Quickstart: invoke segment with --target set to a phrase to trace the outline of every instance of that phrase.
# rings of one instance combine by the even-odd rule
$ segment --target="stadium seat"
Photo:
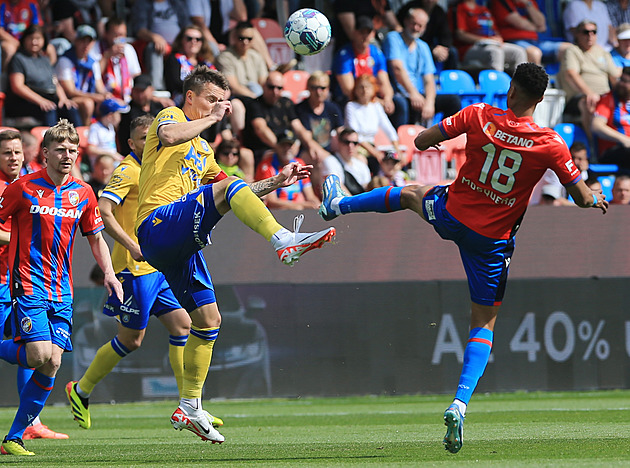
[[[287,63],[294,58],[294,52],[286,42],[282,28],[277,21],[269,18],[254,18],[250,21],[261,34],[268,48],[270,56],[274,63],[279,64]]]
[[[399,147],[404,154],[400,155],[403,164],[406,165],[412,162],[413,154],[418,151],[415,146],[414,141],[419,132],[425,129],[425,127],[418,125],[401,125],[397,130],[399,138]]]
[[[446,94],[456,94],[460,96],[462,108],[472,104],[482,102],[486,94],[478,89],[471,75],[462,70],[442,70],[439,75],[440,88],[437,93]]]
[[[507,93],[510,87],[511,79],[507,73],[503,71],[491,70],[488,69],[480,71],[479,76],[479,81],[480,89],[482,89],[486,92],[485,102],[499,108],[506,110],[507,108]]]
[[[597,179],[600,183],[602,188],[602,191],[606,198],[606,200],[611,201],[613,197],[612,193],[612,189],[616,176],[611,174],[610,175],[598,176]]]
[[[309,97],[309,92],[307,89],[307,81],[310,75],[308,72],[301,70],[291,70],[284,73],[284,78],[285,82],[284,86],[283,95],[289,98],[296,104]]]
[[[553,127],[554,132],[555,131],[563,138],[569,148],[576,140],[582,142],[586,145],[588,154],[590,160],[590,154],[591,150],[587,135],[581,127],[575,124],[569,123],[559,123]]]
[[[37,126],[32,128],[31,128],[30,132],[36,139],[37,137],[38,145],[40,145],[40,147],[45,133],[50,127],[46,126]]]
[[[465,134],[462,134],[452,139],[448,139],[440,142],[440,147],[444,153],[445,161],[447,165],[447,170],[446,179],[455,179],[457,173],[466,160],[466,153],[465,149],[467,138]]]
[[[379,128],[375,136],[374,141],[374,145],[378,150],[383,151],[393,150],[393,146],[391,141],[385,132],[380,128]]]

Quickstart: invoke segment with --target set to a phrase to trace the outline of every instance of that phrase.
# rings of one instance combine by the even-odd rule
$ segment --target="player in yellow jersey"
[[[129,145],[132,151],[115,170],[99,201],[99,206],[107,232],[116,240],[111,254],[114,270],[123,286],[124,298],[122,303],[115,297],[110,297],[104,307],[103,313],[118,318],[118,335],[100,348],[87,370],[78,382],[73,381],[66,384],[66,393],[71,405],[71,412],[81,427],[88,429],[92,426],[89,408],[89,397],[96,385],[127,355],[141,346],[150,315],[157,317],[169,332],[169,359],[181,394],[183,368],[183,351],[190,329],[190,318],[185,310],[179,305],[163,275],[145,261],[137,241],[134,228],[138,204],[138,186],[143,150],[148,130],[154,119],[149,114],[135,118],[131,123]],[[209,421],[218,426],[224,423],[218,418],[208,415]]]
[[[315,233],[299,233],[300,215],[295,232],[288,231],[276,221],[259,197],[307,177],[311,167],[290,162],[277,176],[250,184],[236,177],[229,177],[219,168],[209,144],[198,135],[231,112],[231,103],[224,98],[229,85],[222,74],[205,66],[197,66],[183,82],[184,103],[182,109],[172,107],[161,110],[148,132],[140,177],[138,217],[136,224],[138,240],[145,259],[163,273],[180,304],[189,312],[192,322],[190,335],[184,349],[184,371],[182,395],[179,406],[170,418],[174,429],[188,429],[203,439],[221,444],[225,438],[209,424],[201,403],[202,390],[208,371],[221,320],[209,271],[201,250],[208,244],[211,231],[224,214],[231,209],[242,222],[271,242],[281,261],[291,265],[304,253],[331,240],[335,233],[334,227]]]

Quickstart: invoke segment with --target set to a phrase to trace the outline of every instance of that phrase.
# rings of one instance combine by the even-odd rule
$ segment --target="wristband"
[[[592,194],[594,202],[592,206],[593,206],[593,207],[597,205],[598,201],[596,195],[594,194]]]

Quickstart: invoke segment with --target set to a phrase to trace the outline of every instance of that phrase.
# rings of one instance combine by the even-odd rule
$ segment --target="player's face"
[[[206,83],[199,94],[189,91],[191,95],[191,115],[189,117],[194,120],[206,117],[212,114],[214,108],[217,103],[225,99],[225,91],[216,85],[211,83]]]
[[[66,175],[70,174],[71,170],[77,159],[78,155],[78,145],[74,144],[67,140],[60,142],[52,142],[49,147],[43,147],[43,154],[47,161],[47,168],[54,173],[61,175]]]
[[[0,142],[0,170],[6,174],[11,180],[16,178],[18,176],[24,161],[24,157],[21,140],[17,139],[12,140],[7,140]]]
[[[131,134],[131,138],[127,141],[132,151],[141,159],[142,159],[143,150],[146,142],[146,138],[149,127],[136,127]]]

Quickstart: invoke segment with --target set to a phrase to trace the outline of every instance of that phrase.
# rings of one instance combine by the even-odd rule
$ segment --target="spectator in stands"
[[[397,105],[396,110],[391,120],[395,127],[406,124],[421,123],[426,126],[430,126],[436,113],[442,113],[444,117],[450,116],[461,109],[461,100],[457,95],[449,94],[436,95],[435,72],[435,67],[429,46],[419,38],[425,30],[429,17],[422,8],[403,8],[398,18],[403,26],[402,32],[392,31],[387,34],[384,42],[383,47],[395,92]]]
[[[580,22],[576,30],[576,43],[570,46],[565,52],[557,78],[561,88],[565,91],[567,101],[564,113],[571,115],[579,115],[583,128],[591,141],[591,123],[593,114],[601,96],[610,91],[610,85],[615,83],[621,74],[621,69],[615,65],[611,55],[598,44],[596,38],[598,31],[597,25],[591,19]]]
[[[407,185],[409,180],[408,176],[404,171],[400,169],[402,163],[397,153],[393,151],[387,151],[384,156],[381,162],[381,168],[378,174],[373,177],[368,187],[369,190],[380,187],[392,186],[401,187]]]
[[[616,45],[615,32],[606,5],[602,2],[598,0],[572,0],[564,7],[563,14],[563,22],[567,39],[572,42],[578,40],[578,37],[582,23],[587,20],[592,22],[595,26],[598,32],[597,37],[597,42],[604,50],[609,51]]]
[[[621,25],[625,23],[630,23],[630,0],[607,0],[606,5],[617,42],[619,41],[618,36],[619,32],[618,30]],[[614,43],[614,39],[612,42]]]
[[[331,152],[332,148],[333,134],[339,131],[343,125],[343,115],[341,110],[337,104],[329,100],[330,92],[330,78],[327,73],[320,71],[315,71],[309,77],[307,81],[308,98],[296,105],[296,109],[297,115],[305,128],[312,133],[313,139],[323,147],[326,151]]]
[[[44,168],[46,164],[45,160],[43,158],[39,141],[30,131],[26,130],[20,131],[22,139],[22,145],[24,158],[24,162],[22,168],[21,175],[32,173]]]
[[[2,52],[2,64],[4,68],[21,45],[21,39],[24,32],[29,26],[34,25],[43,26],[43,21],[39,6],[39,2],[31,0],[0,0],[0,45]],[[51,63],[55,63],[57,58],[54,48],[47,43],[43,50],[49,57]]]
[[[602,191],[602,187],[601,183],[597,177],[593,176],[588,179],[585,180],[586,185],[593,191],[598,192]]]
[[[100,198],[100,196],[110,179],[115,168],[119,162],[109,153],[102,153],[95,160],[88,183],[92,188],[97,198]]]
[[[624,67],[621,76],[614,86],[612,90],[603,96],[597,105],[592,122],[592,131],[598,138],[599,162],[607,164],[617,164],[620,168],[630,169],[630,67]]]
[[[402,18],[406,15],[405,8],[414,8],[418,6],[426,11],[429,16],[429,20],[421,39],[428,44],[431,49],[434,62],[441,69],[455,69],[459,68],[459,59],[457,51],[453,44],[453,34],[447,14],[443,8],[438,4],[438,0],[413,0],[402,7],[396,15],[399,23],[403,24]]]
[[[589,170],[590,163],[589,163],[587,146],[581,141],[577,141],[571,144],[569,149],[571,154],[572,159],[576,167],[581,171],[582,179],[586,181],[588,178],[592,177]]]
[[[507,68],[513,70],[519,64],[527,61],[527,54],[524,48],[504,41],[496,29],[494,19],[491,13],[485,6],[477,4],[475,0],[461,0],[457,5],[455,14],[454,37],[462,65],[482,69],[488,68],[503,71]]]
[[[45,49],[47,41],[42,27],[34,24],[26,28],[20,40],[20,49],[15,53],[8,66],[9,85],[7,90],[4,111],[6,117],[22,119],[35,119],[35,125],[54,126],[57,122],[59,117],[65,117],[78,127],[82,124],[76,104],[67,97],[62,87],[58,82],[52,65],[48,57],[41,52]]]
[[[526,49],[528,61],[540,65],[544,62],[551,63],[560,61],[563,53],[571,43],[554,40],[539,40],[538,34],[547,31],[547,23],[545,15],[540,11],[536,0],[491,0],[489,8],[496,21],[497,29],[504,40],[522,47]]]
[[[114,98],[129,102],[131,98],[131,91],[134,78],[141,73],[141,69],[137,54],[133,46],[127,42],[127,27],[124,18],[112,17],[106,23],[103,38],[95,43],[89,53],[99,62],[102,74],[102,79],[106,89]]]
[[[61,55],[72,46],[76,35],[76,28],[75,23],[82,24],[79,20],[80,12],[71,0],[50,0],[48,8],[43,9],[42,13],[44,17],[44,20],[48,27],[47,32],[51,38],[51,41],[55,46],[58,55]]]
[[[130,107],[118,100],[112,99],[108,99],[100,103],[97,121],[90,125],[88,136],[88,146],[87,150],[90,164],[90,169],[93,170],[96,159],[103,154],[110,154],[118,164],[125,157],[117,151],[116,136],[116,132],[121,120],[121,113],[129,112]]]
[[[89,55],[89,51],[97,37],[95,29],[88,25],[82,25],[77,28],[76,36],[73,46],[60,57],[56,65],[56,71],[59,81],[67,96],[76,103],[84,126],[89,126],[95,110],[100,103],[112,96],[106,90],[102,80],[99,62]]]
[[[291,209],[295,210],[314,209],[318,209],[321,201],[315,194],[309,177],[299,181],[288,187],[282,187],[264,196],[263,200],[270,209]],[[275,137],[277,141],[274,152],[264,157],[256,169],[255,180],[263,180],[275,176],[287,164],[293,161],[305,166],[304,161],[295,155],[294,146],[297,140],[294,132],[289,129],[285,129]]]
[[[292,130],[301,143],[302,158],[309,164],[315,165],[329,154],[314,140],[311,132],[306,129],[297,116],[293,102],[289,99],[281,95],[284,85],[284,75],[277,71],[271,71],[264,85],[262,95],[256,99],[247,102],[247,116],[242,139],[254,153],[256,162],[260,161],[262,154],[271,149],[275,149],[277,144],[277,135],[281,134],[286,130]]]
[[[352,101],[348,102],[345,109],[345,126],[355,129],[358,135],[359,144],[368,159],[368,163],[373,175],[379,172],[379,164],[383,157],[382,151],[377,148],[375,140],[377,133],[383,132],[396,152],[398,152],[398,133],[386,115],[382,105],[376,98],[377,82],[373,75],[365,74],[357,77],[354,88]]]
[[[348,193],[355,195],[366,191],[371,180],[371,172],[366,157],[358,153],[359,143],[358,134],[353,128],[345,127],[338,134],[338,151],[324,158],[321,165],[321,176],[322,180],[332,174],[337,175],[341,182],[342,188]]]
[[[213,64],[214,56],[200,28],[194,25],[190,25],[180,31],[173,43],[172,52],[167,56],[164,67],[164,75],[166,90],[170,92],[171,97],[177,106],[183,105],[183,80],[192,70],[197,64],[204,64],[213,69],[216,67]]]
[[[252,48],[252,44],[255,29],[250,22],[241,22],[236,25],[231,46],[219,55],[216,62],[217,67],[227,78],[233,96],[240,97],[256,98],[262,94],[264,84],[269,72],[264,59],[257,51]]]
[[[336,22],[333,22],[335,44],[336,50],[343,46],[350,41],[357,29],[360,29],[359,18],[365,17],[371,20],[374,29],[396,30],[401,29],[392,10],[389,0],[366,1],[348,0],[335,0],[332,5],[334,9]]]
[[[162,99],[154,99],[154,88],[149,75],[143,74],[135,77],[133,81],[133,87],[131,91],[131,100],[129,104],[130,108],[129,112],[121,114],[121,119],[117,130],[118,148],[120,154],[128,154],[131,150],[128,143],[130,136],[130,127],[131,123],[135,118],[145,114],[149,114],[155,117],[159,111],[170,104],[162,102]]]
[[[351,41],[340,49],[335,56],[332,71],[336,79],[336,93],[335,97],[339,103],[344,105],[352,97],[356,77],[365,74],[373,75],[377,80],[379,85],[378,97],[387,114],[393,114],[396,108],[394,101],[394,91],[390,81],[385,57],[383,53],[375,44],[371,43],[374,39],[374,27],[372,19],[366,16],[359,16],[356,21],[356,27],[351,37]]]
[[[616,65],[621,68],[626,66],[630,66],[630,23],[623,23],[616,29],[617,41],[618,45],[612,50],[611,55]]]
[[[136,37],[145,44],[143,56],[145,70],[149,74],[156,89],[164,91],[164,59],[170,52],[172,44],[181,29],[186,28],[190,21],[190,14],[185,0],[135,0],[133,5],[131,18],[132,28]]]
[[[630,204],[630,176],[624,174],[622,175],[618,175],[615,179],[612,190],[612,199],[610,202],[611,205],[626,205]]]
[[[215,151],[216,160],[221,169],[229,176],[235,176],[245,180],[245,174],[238,164],[240,157],[240,143],[236,140],[223,140],[217,147]]]

